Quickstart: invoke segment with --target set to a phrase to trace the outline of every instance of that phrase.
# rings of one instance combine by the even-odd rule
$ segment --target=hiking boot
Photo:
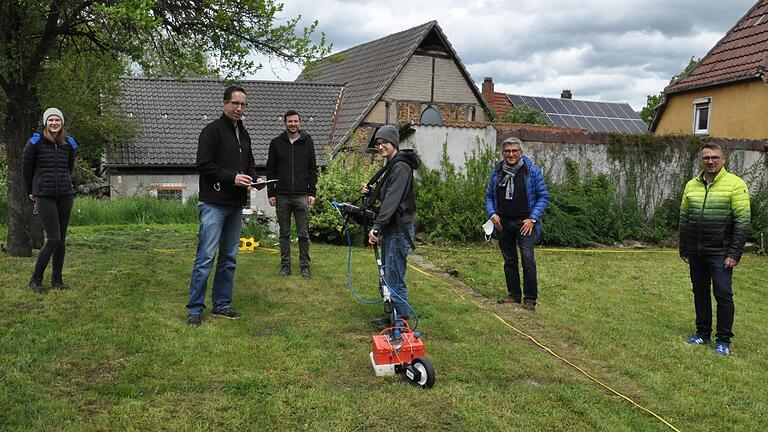
[[[302,267],[300,271],[301,277],[307,278],[311,276],[311,272],[309,267]]]
[[[51,284],[52,288],[60,290],[67,290],[71,287],[62,280],[52,280]]]
[[[33,292],[38,294],[42,294],[44,291],[44,287],[41,281],[31,279],[28,286],[29,290]]]
[[[281,266],[281,268],[278,274],[280,275],[278,276],[287,276],[291,275],[291,268],[288,266]]]
[[[694,334],[685,341],[685,344],[690,345],[707,345],[711,343],[710,338],[706,337],[708,338],[703,337],[698,334]]]
[[[386,315],[374,319],[372,320],[373,324],[374,324],[378,326],[388,327],[389,326],[391,321],[390,316]]]
[[[224,309],[213,309],[211,313],[212,316],[217,316],[229,319],[237,319],[241,317],[241,314],[231,308]]]
[[[521,303],[520,299],[516,299],[512,297],[506,297],[498,300],[497,303],[502,304],[519,304]]]
[[[526,299],[523,304],[523,308],[527,310],[534,311],[536,306],[536,302],[534,300]]]
[[[190,314],[188,315],[187,324],[190,326],[196,327],[201,325],[201,314]]]
[[[716,343],[715,352],[716,354],[722,356],[727,356],[730,354],[729,345],[728,343],[722,342],[718,342]]]

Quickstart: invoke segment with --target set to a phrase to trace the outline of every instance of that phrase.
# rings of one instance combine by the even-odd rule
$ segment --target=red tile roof
[[[765,73],[768,66],[768,0],[759,0],[736,24],[699,62],[691,71],[675,83],[665,88],[665,93],[673,93],[735,81],[754,78],[766,78]]]
[[[506,93],[500,92],[494,92],[492,101],[487,101],[491,107],[494,111],[496,116],[501,117],[505,115],[509,109],[513,107],[508,98]]]

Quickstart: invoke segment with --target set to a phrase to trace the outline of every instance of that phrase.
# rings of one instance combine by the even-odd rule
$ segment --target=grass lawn
[[[425,336],[428,356],[437,371],[437,385],[429,391],[407,385],[401,378],[375,378],[369,365],[370,336],[378,330],[370,322],[382,308],[356,302],[345,288],[346,248],[313,244],[313,278],[277,277],[279,256],[269,249],[239,255],[233,306],[245,315],[237,322],[213,318],[206,312],[201,328],[187,328],[185,305],[196,240],[196,225],[160,226],[76,227],[70,231],[64,277],[73,289],[36,295],[25,289],[34,259],[0,257],[0,430],[386,430],[662,431],[671,429],[650,414],[615,395],[505,326],[494,313],[632,400],[658,414],[680,430],[762,430],[768,422],[764,393],[768,385],[768,363],[763,341],[768,340],[768,308],[760,295],[768,258],[747,255],[736,270],[735,288],[737,312],[732,357],[716,357],[711,348],[683,346],[682,341],[693,329],[693,307],[685,265],[671,252],[626,253],[539,251],[540,307],[534,312],[494,303],[504,292],[500,255],[494,246],[448,247],[420,246],[418,252],[443,269],[457,269],[461,282],[408,270],[411,299],[422,320],[419,329]],[[370,250],[359,248],[353,252],[353,283],[368,299],[376,296],[376,271]]]

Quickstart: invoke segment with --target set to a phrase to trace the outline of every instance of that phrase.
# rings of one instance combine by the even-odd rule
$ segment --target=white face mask
[[[487,241],[489,241],[494,230],[494,225],[492,220],[488,219],[482,226],[483,229],[485,234],[486,240]]]

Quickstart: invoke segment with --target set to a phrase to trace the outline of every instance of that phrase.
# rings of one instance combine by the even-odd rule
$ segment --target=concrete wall
[[[656,134],[693,134],[694,99],[707,97],[711,98],[709,136],[718,137],[753,139],[768,139],[768,122],[765,118],[768,114],[768,86],[760,80],[755,80],[730,85],[672,95],[668,96],[667,105],[656,129]]]
[[[432,169],[438,169],[442,158],[443,144],[447,142],[447,150],[450,160],[459,168],[463,167],[465,160],[465,154],[469,154],[477,145],[478,139],[482,140],[492,146],[496,144],[496,131],[492,126],[467,128],[461,127],[427,126],[413,126],[416,132],[404,139],[401,143],[401,148],[411,148],[416,149],[424,165]]]
[[[199,194],[199,180],[197,174],[176,172],[170,173],[165,173],[158,171],[148,172],[118,171],[113,170],[108,177],[112,189],[111,196],[115,197],[148,195],[155,196],[157,188],[182,188],[182,199],[185,203],[189,197]],[[263,211],[268,216],[274,219],[275,213],[274,208],[269,205],[266,190],[259,191],[251,189],[250,208]]]
[[[424,165],[433,169],[438,168],[442,155],[442,144],[448,142],[447,151],[452,162],[460,169],[464,165],[465,155],[477,147],[477,138],[496,146],[507,137],[514,136],[524,141],[523,152],[543,168],[550,182],[561,183],[566,179],[566,160],[575,161],[581,174],[607,174],[616,180],[620,193],[632,192],[636,195],[641,208],[650,216],[663,201],[678,196],[686,182],[700,171],[696,149],[692,149],[684,140],[649,154],[622,159],[615,154],[617,148],[611,149],[611,140],[608,134],[590,133],[582,130],[549,126],[519,125],[495,125],[484,127],[457,127],[413,126],[415,133],[404,139],[400,148],[416,148]],[[762,142],[712,139],[724,148],[727,156],[726,168],[742,177],[754,192],[759,185],[768,183],[768,155]]]

